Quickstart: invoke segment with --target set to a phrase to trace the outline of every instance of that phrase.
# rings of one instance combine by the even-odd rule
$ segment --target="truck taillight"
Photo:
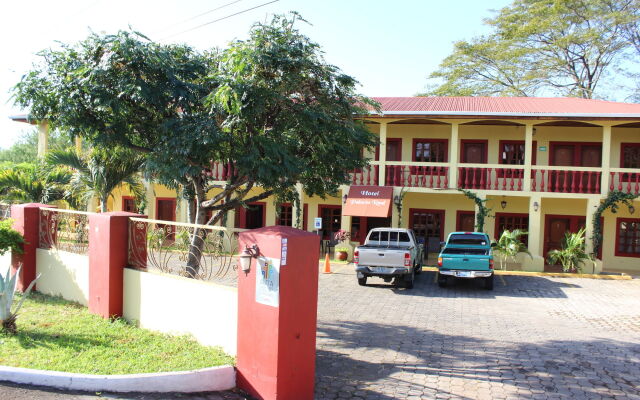
[[[405,253],[404,256],[404,266],[411,266],[411,254],[409,253]]]
[[[489,261],[489,267],[490,269],[494,269],[494,261],[495,260],[491,259]]]
[[[358,264],[359,262],[359,252],[360,251],[356,250],[354,252],[353,258],[353,262],[354,264]]]
[[[437,265],[440,267],[442,267],[443,263],[443,259],[442,257],[438,257],[437,261]]]

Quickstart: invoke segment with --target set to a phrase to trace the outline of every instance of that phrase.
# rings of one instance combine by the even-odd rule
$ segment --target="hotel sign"
[[[381,217],[385,218],[390,216],[393,191],[393,187],[369,186],[351,186],[343,209],[342,214],[346,216]]]

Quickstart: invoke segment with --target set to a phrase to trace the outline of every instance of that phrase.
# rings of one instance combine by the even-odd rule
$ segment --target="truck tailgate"
[[[452,255],[442,254],[442,268],[445,269],[472,270],[489,270],[490,268],[489,256],[485,255]]]
[[[398,249],[382,248],[377,249],[371,248],[359,248],[359,265],[364,266],[393,267],[400,267],[404,266],[404,256],[407,251]]]

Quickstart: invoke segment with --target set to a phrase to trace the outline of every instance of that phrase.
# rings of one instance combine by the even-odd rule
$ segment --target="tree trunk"
[[[196,202],[194,198],[187,198],[188,205],[187,210],[187,219],[189,223],[196,223],[196,217],[197,207]]]
[[[108,196],[101,196],[100,199],[100,204],[101,212],[103,212],[103,213],[108,211],[107,204],[108,200]]]
[[[193,231],[191,235],[186,271],[187,277],[196,278],[200,269],[202,254],[202,250],[204,246],[204,239],[206,236],[206,232],[199,228],[193,228]],[[193,183],[195,191],[196,203],[195,208],[194,223],[200,225],[205,225],[206,213],[201,204],[205,199],[205,192],[203,182],[199,179],[194,179]]]

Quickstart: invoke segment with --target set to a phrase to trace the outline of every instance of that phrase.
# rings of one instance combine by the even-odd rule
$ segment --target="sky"
[[[3,2],[0,8],[0,111],[0,148],[8,148],[26,131],[33,128],[26,124],[11,121],[8,116],[27,112],[13,107],[9,91],[38,59],[36,54],[41,50],[56,46],[57,42],[72,43],[82,40],[91,32],[110,33],[130,27],[145,34],[153,40],[165,43],[184,43],[199,49],[225,46],[232,40],[245,38],[252,24],[257,21],[267,21],[271,15],[297,10],[310,24],[301,24],[300,29],[323,49],[327,61],[339,67],[361,83],[360,92],[368,96],[413,96],[424,89],[429,75],[452,50],[454,42],[487,32],[487,27],[482,24],[483,19],[492,16],[492,12],[509,4],[509,0],[460,0],[456,1],[414,0],[383,1],[379,0],[157,0],[69,0],[45,1],[24,0]]]

